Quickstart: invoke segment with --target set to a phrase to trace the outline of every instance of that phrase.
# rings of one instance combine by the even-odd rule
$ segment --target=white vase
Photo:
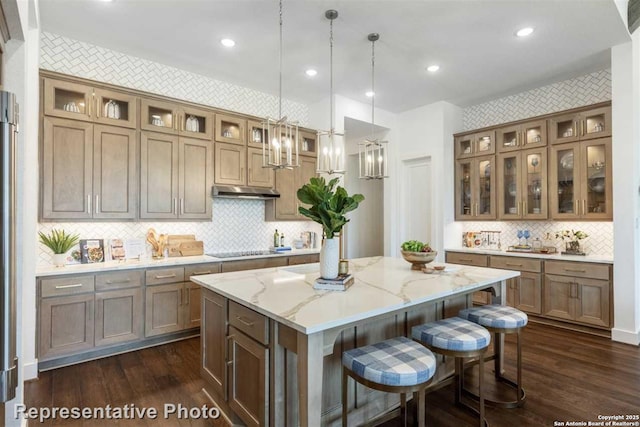
[[[52,256],[52,260],[53,264],[57,267],[64,267],[66,262],[66,254],[53,254]]]
[[[334,279],[338,276],[339,266],[339,238],[323,239],[320,255],[320,276],[324,279]]]

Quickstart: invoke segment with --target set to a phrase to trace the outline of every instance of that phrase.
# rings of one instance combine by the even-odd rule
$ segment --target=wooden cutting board
[[[181,256],[185,256],[204,255],[204,250],[203,241],[193,241],[187,242],[180,243],[179,247],[179,251]]]
[[[195,242],[195,235],[169,235],[167,240],[168,256],[171,257],[176,257],[183,256],[180,249],[180,245],[184,243],[190,243]]]

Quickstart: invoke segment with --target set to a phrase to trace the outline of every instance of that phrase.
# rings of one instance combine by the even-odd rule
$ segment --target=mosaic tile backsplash
[[[268,115],[274,117],[278,116],[278,100],[276,96],[165,65],[47,32],[41,32],[40,67],[44,69],[157,94],[242,113],[263,117]],[[292,120],[298,120],[303,126],[308,122],[308,107],[301,103],[283,99],[282,112]]]
[[[478,231],[501,231],[500,237],[502,250],[506,250],[508,246],[518,245],[517,230],[530,230],[529,244],[536,238],[544,239],[546,233],[550,233],[554,244],[559,251],[563,250],[562,240],[554,238],[555,232],[562,230],[581,230],[590,236],[580,241],[581,249],[588,254],[612,256],[614,252],[613,237],[613,222],[566,222],[544,221],[532,221],[498,222],[463,222],[463,232]],[[460,236],[460,248],[462,245],[462,236]]]
[[[475,129],[528,118],[605,101],[612,100],[611,70],[603,70],[572,79],[563,81],[524,92],[468,107],[463,110],[463,131]]]
[[[316,223],[309,221],[264,222],[264,201],[254,200],[214,199],[213,204],[213,217],[211,222],[137,222],[43,223],[39,224],[39,231],[48,232],[53,228],[62,229],[71,233],[79,233],[82,238],[110,239],[114,238],[131,239],[145,239],[147,230],[152,227],[159,233],[168,234],[194,234],[196,239],[204,242],[205,253],[265,249],[272,245],[275,228],[285,234],[285,245],[291,246],[293,239],[298,239],[302,231],[314,231],[321,237],[321,227]],[[40,243],[38,264],[43,266],[51,264],[51,252]],[[147,250],[150,256],[150,245]]]

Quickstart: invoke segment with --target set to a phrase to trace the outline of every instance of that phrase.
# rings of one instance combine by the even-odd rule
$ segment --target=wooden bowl
[[[426,264],[431,262],[435,259],[437,255],[437,251],[425,252],[414,252],[401,250],[401,254],[406,261],[412,264],[411,270],[421,270]]]

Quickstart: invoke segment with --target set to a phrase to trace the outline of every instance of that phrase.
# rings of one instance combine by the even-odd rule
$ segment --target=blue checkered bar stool
[[[406,393],[417,393],[418,425],[424,427],[425,423],[425,391],[435,373],[436,367],[436,359],[432,352],[415,342],[405,337],[397,337],[374,344],[357,348],[344,352],[342,358],[343,367],[342,386],[342,426],[347,427],[347,385],[349,376],[359,383],[378,391],[397,393],[401,393],[401,410],[406,424]]]
[[[521,330],[528,324],[528,316],[523,312],[512,307],[500,305],[487,305],[465,309],[460,311],[459,316],[484,327],[495,335],[494,344],[494,354],[484,359],[487,360],[494,360],[495,372],[495,377],[497,381],[503,383],[516,390],[517,395],[515,400],[511,401],[502,401],[486,399],[487,403],[496,406],[507,408],[513,408],[522,406],[526,398],[526,393],[522,386],[522,365],[521,342]],[[504,377],[501,363],[502,345],[500,334],[516,334],[517,342],[517,355],[516,382]]]
[[[455,382],[455,400],[456,404],[471,411],[479,417],[479,427],[489,426],[485,419],[483,387],[484,375],[483,376],[484,357],[490,342],[491,336],[488,330],[472,322],[456,317],[444,319],[412,327],[412,338],[418,341],[434,352],[447,356],[455,357],[455,371],[452,378]],[[479,400],[477,409],[466,402],[462,399],[462,391],[464,387],[463,378],[464,374],[463,365],[464,359],[478,358],[480,367],[479,374]]]

